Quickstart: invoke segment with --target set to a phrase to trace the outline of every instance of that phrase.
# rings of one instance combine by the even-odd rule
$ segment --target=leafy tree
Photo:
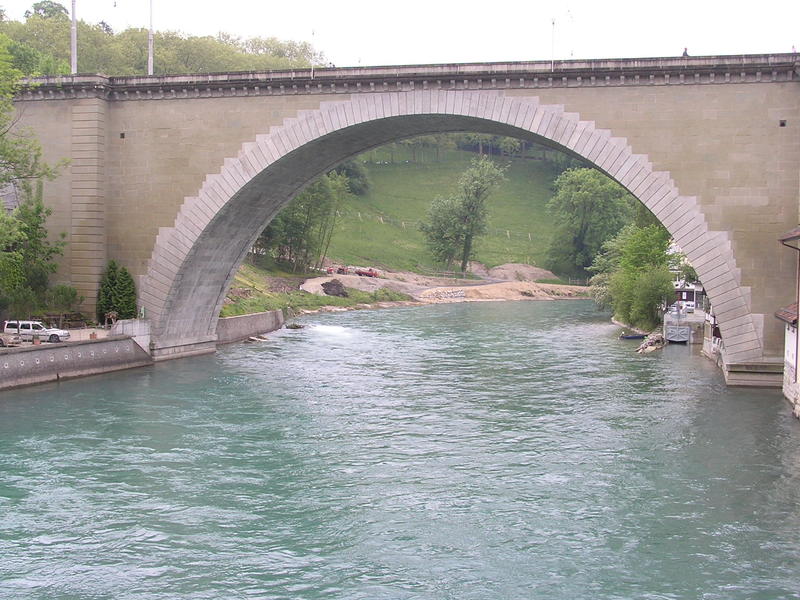
[[[52,287],[47,294],[47,305],[52,309],[62,312],[70,312],[79,304],[83,301],[83,297],[79,295],[76,289],[72,286],[61,284]]]
[[[272,253],[277,260],[289,264],[293,271],[304,270],[316,262],[324,249],[327,236],[327,225],[334,209],[335,200],[331,187],[331,180],[329,176],[322,176],[312,183],[283,209],[265,229],[261,236],[261,245]]]
[[[42,178],[52,177],[55,171],[41,161],[41,148],[36,140],[24,132],[11,131],[13,123],[13,98],[21,72],[12,66],[12,58],[8,50],[11,41],[4,35],[0,34],[0,187],[13,185],[22,196],[22,202],[10,216],[0,207],[0,309],[7,308],[18,314],[29,314],[44,302],[44,294],[49,284],[49,277],[56,269],[55,258],[63,252],[64,241],[49,241],[45,223],[51,212],[42,202]]]
[[[455,217],[460,209],[460,203],[456,197],[436,197],[428,209],[427,220],[421,223],[419,227],[425,236],[427,245],[435,260],[450,268],[463,244],[463,234]]]
[[[46,305],[49,310],[59,313],[59,327],[61,326],[63,313],[71,312],[84,300],[83,296],[79,296],[76,288],[68,285],[60,284],[49,289],[46,294]]]
[[[325,57],[306,42],[285,41],[274,38],[253,38],[244,40],[221,32],[218,36],[191,36],[176,32],[155,32],[154,67],[156,74],[195,72],[250,71],[304,67],[325,62]],[[27,12],[24,22],[0,20],[0,31],[13,40],[12,53],[15,67],[27,75],[51,75],[69,72],[71,46],[69,14],[62,4],[46,0],[35,4],[32,10]],[[101,73],[117,76],[143,74],[147,69],[148,30],[141,28],[134,28],[116,33],[104,22],[92,24],[79,20],[77,24],[78,44],[78,72]]]
[[[604,242],[614,236],[631,219],[634,200],[623,187],[594,169],[582,168],[565,170],[555,181],[555,195],[547,205],[555,219],[556,229],[548,255],[548,267],[558,273],[584,275]]]
[[[262,232],[254,245],[254,251],[259,254],[270,253],[276,260],[289,264],[293,271],[305,270],[312,266],[320,268],[326,256],[336,224],[340,207],[350,193],[349,178],[337,169],[326,174],[317,179],[287,205]]]
[[[48,287],[50,275],[56,272],[57,266],[55,258],[63,254],[63,249],[66,244],[63,240],[64,233],[59,241],[49,241],[45,222],[52,212],[50,208],[44,206],[42,199],[42,183],[38,181],[35,187],[35,192],[31,192],[31,185],[24,185],[25,197],[14,213],[16,219],[19,225],[21,240],[14,245],[14,249],[19,253],[26,285],[42,298]]]
[[[439,258],[448,258],[445,262],[449,263],[455,258],[460,259],[460,270],[466,273],[467,266],[473,255],[475,239],[487,232],[488,213],[486,203],[492,189],[504,181],[507,167],[499,167],[491,160],[485,157],[474,158],[470,166],[459,178],[456,193],[448,200],[439,199],[433,202],[429,211],[427,222],[423,222],[420,227],[433,254]]]
[[[617,236],[604,244],[602,253],[598,255],[590,270],[596,273],[591,280],[591,294],[600,307],[612,307],[616,318],[624,323],[645,329],[656,327],[661,322],[661,310],[666,299],[673,295],[672,276],[668,269],[668,257],[669,234],[660,224],[641,227],[631,224],[623,229]]]
[[[25,12],[25,19],[30,18],[33,16],[37,16],[46,19],[69,19],[69,13],[65,7],[59,3],[52,0],[41,0],[34,3],[31,10]]]
[[[502,136],[498,142],[498,146],[502,154],[513,156],[519,154],[522,149],[522,141],[514,138]]]
[[[350,187],[351,180],[347,175],[333,171],[326,175],[328,182],[332,200],[329,204],[329,212],[320,227],[322,248],[319,257],[315,266],[317,269],[321,268],[327,255],[328,250],[334,231],[339,212],[339,208],[351,192]]]
[[[699,278],[697,273],[693,266],[685,260],[685,258],[681,255],[684,259],[684,260],[680,261],[678,268],[678,278],[686,282],[689,283],[699,282]]]
[[[367,171],[362,163],[355,159],[351,159],[342,163],[335,168],[333,172],[343,175],[347,178],[347,183],[349,192],[357,196],[362,196],[367,194],[371,186],[371,182]]]
[[[18,318],[31,318],[39,309],[42,305],[41,298],[32,290],[28,287],[22,286],[6,293],[3,302],[10,313]]]
[[[0,252],[11,252],[6,249],[14,247],[24,236],[20,228],[20,224],[18,220],[10,215],[4,210],[0,210]]]

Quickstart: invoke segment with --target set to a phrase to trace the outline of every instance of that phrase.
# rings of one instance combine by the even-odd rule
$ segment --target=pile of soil
[[[265,282],[267,291],[278,293],[287,293],[298,290],[303,282],[302,278],[276,277],[267,277]]]
[[[429,289],[420,293],[417,298],[425,302],[438,303],[468,301],[509,300],[546,300],[576,298],[586,297],[586,288],[579,286],[571,286],[551,284],[538,284],[533,282],[509,281],[498,283],[493,283],[477,286],[453,287],[442,287]]]
[[[508,263],[489,269],[487,278],[492,279],[497,279],[505,281],[535,281],[545,279],[558,279],[556,275],[549,270],[534,266],[525,264],[513,263]]]

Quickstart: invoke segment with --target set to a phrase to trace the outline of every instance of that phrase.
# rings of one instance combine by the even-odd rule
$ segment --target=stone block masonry
[[[105,190],[105,133],[107,102],[96,97],[78,100],[71,108],[72,147],[69,167],[72,179],[69,242],[71,246],[70,259],[71,283],[84,298],[84,309],[92,314],[96,305],[99,282],[107,261]]]

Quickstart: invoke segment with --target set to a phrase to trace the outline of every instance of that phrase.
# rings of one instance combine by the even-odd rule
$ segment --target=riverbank
[[[588,288],[563,284],[550,272],[532,265],[510,263],[489,269],[478,263],[471,263],[471,278],[434,276],[405,271],[380,270],[380,277],[359,276],[354,274],[337,274],[313,276],[302,276],[266,268],[257,264],[246,263],[239,269],[222,310],[222,316],[227,317],[279,309],[289,314],[304,312],[332,312],[373,307],[403,306],[407,303],[433,303],[461,301],[524,300],[546,300],[585,297]],[[347,292],[346,296],[330,295],[323,289],[323,285],[336,279]],[[356,267],[347,268],[352,273]],[[337,265],[326,265],[335,269]]]
[[[458,285],[441,285],[442,279],[418,276],[418,280],[411,282],[405,280],[370,278],[346,275],[331,276],[307,279],[300,287],[301,290],[317,295],[324,296],[323,285],[337,278],[347,288],[371,291],[382,289],[402,290],[410,296],[411,300],[385,301],[370,303],[359,303],[349,306],[322,306],[311,309],[303,309],[293,312],[294,316],[309,314],[358,310],[390,308],[464,302],[541,301],[587,299],[587,287],[519,281],[491,282],[477,280],[466,282],[460,280]],[[422,280],[426,283],[440,283],[433,287],[420,286]]]

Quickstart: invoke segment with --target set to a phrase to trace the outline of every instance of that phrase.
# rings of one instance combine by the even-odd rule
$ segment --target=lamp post
[[[150,20],[149,24],[148,45],[148,75],[153,75],[153,53],[154,47],[153,24],[153,2],[154,1],[150,0]]]
[[[76,9],[76,0],[72,0],[71,23],[71,74],[74,75],[77,73],[77,32]]]

